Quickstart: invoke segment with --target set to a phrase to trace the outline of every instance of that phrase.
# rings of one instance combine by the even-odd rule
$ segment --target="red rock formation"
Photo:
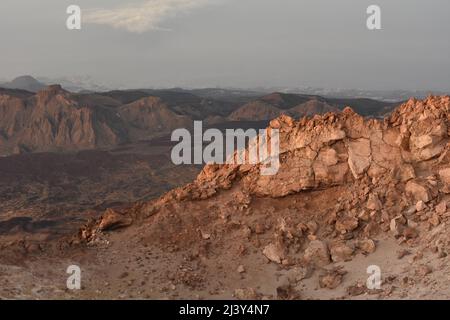
[[[271,128],[280,130],[280,160],[281,166],[277,174],[272,176],[264,176],[260,174],[261,164],[253,165],[206,165],[194,182],[170,192],[155,201],[139,206],[133,212],[139,216],[150,216],[168,206],[177,206],[184,201],[206,200],[212,198],[211,203],[218,200],[213,198],[230,189],[237,191],[238,197],[233,193],[233,201],[247,205],[252,197],[262,197],[279,198],[309,190],[321,190],[337,186],[345,186],[351,191],[354,185],[363,184],[362,190],[357,190],[367,209],[377,212],[388,205],[399,205],[399,210],[409,203],[414,204],[418,201],[429,202],[436,198],[440,192],[448,192],[450,163],[447,154],[447,145],[448,141],[447,124],[449,117],[450,97],[430,97],[423,101],[410,100],[399,108],[389,117],[383,120],[366,119],[347,108],[342,113],[329,113],[295,121],[287,116],[281,116],[270,123]],[[353,216],[344,216],[336,224],[336,228],[345,233],[359,226],[358,219]],[[370,188],[393,194],[385,194],[383,206],[375,191],[369,194]],[[396,198],[400,189],[408,198]],[[346,230],[347,221],[351,221],[353,228]],[[349,202],[357,201],[349,198]]]
[[[47,151],[88,149],[113,145],[125,141],[121,121],[113,111],[100,107],[91,107],[80,104],[72,94],[64,90],[59,85],[54,85],[40,91],[35,95],[25,99],[16,98],[5,95],[0,96],[0,127],[3,132],[3,142],[0,147],[0,153],[16,153],[22,149],[26,151]]]

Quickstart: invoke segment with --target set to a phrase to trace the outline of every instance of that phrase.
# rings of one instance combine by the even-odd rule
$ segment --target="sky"
[[[1,0],[0,7],[0,79],[9,79],[26,74],[38,77],[60,77],[89,76],[99,83],[122,88],[143,87],[286,87],[292,88],[303,86],[326,88],[385,90],[437,90],[450,91],[450,1],[444,0],[185,0]],[[82,30],[68,30],[66,26],[68,5],[79,5],[82,11]],[[367,30],[367,7],[373,3],[381,7],[382,30]]]

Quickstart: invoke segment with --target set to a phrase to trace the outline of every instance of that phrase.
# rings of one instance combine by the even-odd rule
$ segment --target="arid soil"
[[[112,205],[98,217],[80,225],[77,232],[49,236],[42,232],[8,233],[2,235],[0,251],[0,298],[164,299],[357,299],[450,298],[448,288],[450,284],[448,256],[450,213],[447,207],[450,196],[450,172],[449,141],[450,97],[431,97],[423,101],[411,99],[383,120],[366,119],[347,108],[342,112],[332,113],[296,120],[284,115],[272,121],[269,129],[279,129],[281,134],[281,168],[275,176],[261,176],[261,165],[207,165],[193,182],[168,192],[159,198],[126,206]],[[68,265],[78,265],[82,271],[82,290],[69,290],[66,286]],[[368,266],[377,266],[381,272],[381,287],[367,288]]]
[[[79,224],[91,218],[98,217],[106,208],[113,207],[128,206],[138,201],[148,201],[175,187],[192,180],[199,172],[200,167],[190,166],[177,167],[170,161],[170,144],[166,141],[159,139],[151,141],[137,143],[108,150],[95,150],[72,153],[48,153],[24,154],[0,158],[0,237],[13,233],[19,235],[23,232],[33,234],[47,231],[51,234],[77,231]]]

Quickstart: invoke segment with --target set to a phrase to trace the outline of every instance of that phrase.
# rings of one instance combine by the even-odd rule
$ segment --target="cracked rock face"
[[[133,217],[149,218],[167,210],[172,211],[185,206],[195,207],[198,200],[209,200],[220,213],[221,221],[233,220],[235,212],[250,214],[254,209],[251,204],[253,197],[271,198],[278,199],[305,191],[315,191],[341,187],[353,190],[347,198],[337,199],[336,207],[324,221],[332,227],[331,237],[339,236],[346,240],[360,234],[367,238],[366,242],[344,247],[328,247],[329,243],[319,241],[316,236],[317,226],[308,236],[311,245],[305,252],[305,260],[320,258],[316,263],[323,265],[332,260],[346,260],[355,248],[368,254],[375,250],[375,243],[368,238],[380,232],[392,230],[397,237],[403,237],[404,241],[417,238],[416,223],[412,221],[393,220],[407,207],[416,207],[419,202],[425,208],[434,206],[439,197],[450,192],[450,158],[448,154],[448,128],[450,97],[430,97],[422,102],[412,99],[401,106],[385,119],[367,119],[347,108],[339,113],[328,113],[298,120],[282,115],[271,122],[270,128],[280,130],[280,167],[277,174],[270,176],[260,175],[260,164],[250,165],[224,165],[212,164],[205,167],[194,182],[169,192],[157,200],[137,205],[131,210]],[[283,230],[284,240],[279,243],[268,245],[262,250],[268,259],[277,263],[290,263],[286,258],[285,243],[295,242],[297,230]],[[439,225],[440,219],[430,216],[418,217],[433,226]],[[258,234],[264,233],[271,225],[253,229]],[[444,214],[447,208],[444,203],[438,211]],[[300,228],[298,233],[304,233],[309,228]]]
[[[281,151],[279,172],[272,176],[261,176],[259,165],[207,165],[194,182],[174,190],[153,201],[137,204],[126,212],[113,212],[81,230],[82,238],[95,245],[107,234],[101,232],[103,227],[127,226],[132,218],[132,226],[119,232],[140,238],[137,242],[143,241],[189,254],[191,259],[223,259],[221,263],[234,261],[230,268],[241,276],[251,274],[252,269],[248,262],[254,258],[258,269],[275,265],[278,270],[293,270],[285,275],[288,282],[277,288],[278,297],[285,298],[295,296],[292,285],[312,275],[321,288],[334,289],[344,285],[347,270],[334,268],[343,264],[352,271],[355,267],[347,262],[373,253],[384,246],[387,238],[406,248],[426,248],[442,257],[447,257],[450,191],[450,164],[447,127],[449,117],[450,97],[431,97],[423,101],[411,100],[401,106],[385,119],[365,119],[348,108],[340,113],[333,113],[296,120],[283,115],[271,122],[271,128],[280,130]],[[364,294],[363,286],[357,284],[349,287],[349,295]],[[255,297],[256,292],[239,289],[234,297]],[[245,258],[245,262],[233,259]],[[399,260],[407,253],[401,253]],[[419,274],[427,274],[427,269]]]
[[[245,192],[260,196],[281,197],[301,191],[340,185],[365,177],[375,178],[392,173],[403,182],[409,181],[408,191],[413,197],[426,202],[432,197],[427,190],[427,186],[419,182],[411,182],[416,176],[415,170],[425,161],[439,157],[446,151],[448,140],[447,126],[450,97],[430,97],[424,101],[410,100],[401,106],[385,119],[366,119],[347,108],[341,113],[330,113],[302,119],[298,121],[284,115],[272,121],[270,126],[280,130],[280,168],[277,174],[272,176],[261,176],[259,165],[230,165],[220,166],[214,165],[206,166],[195,182],[189,186],[191,196],[203,198],[208,197],[220,189],[230,188],[233,183],[238,181]],[[440,169],[439,174],[446,183],[450,182],[450,166]]]
[[[247,207],[252,196],[279,198],[309,190],[321,190],[338,186],[343,186],[360,181],[370,181],[375,185],[383,178],[392,191],[386,195],[386,205],[397,205],[398,192],[406,194],[413,204],[420,201],[427,203],[436,198],[439,192],[450,193],[450,158],[448,154],[448,127],[450,103],[450,96],[430,97],[422,101],[412,99],[400,106],[386,119],[367,119],[355,113],[348,107],[339,113],[328,113],[310,118],[305,117],[297,121],[288,116],[282,115],[270,123],[270,129],[278,129],[280,133],[280,168],[276,175],[264,176],[260,174],[261,164],[227,165],[212,164],[205,166],[195,181],[183,187],[173,190],[155,201],[145,204],[135,209],[148,217],[156,213],[163,207],[178,204],[186,200],[204,200],[217,196],[221,190],[228,190],[234,187],[245,199],[243,207]],[[366,200],[366,209],[375,212],[381,210],[381,203],[377,196],[362,190],[361,198]],[[346,234],[359,225],[351,219],[344,220],[341,216],[338,220],[338,232]],[[365,226],[367,233],[371,233],[369,226]],[[381,219],[388,223],[389,218]]]

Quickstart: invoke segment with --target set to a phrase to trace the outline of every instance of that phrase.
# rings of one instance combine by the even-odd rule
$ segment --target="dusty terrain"
[[[113,203],[114,195],[110,194],[97,215],[87,222],[72,222],[73,232],[52,233],[53,228],[17,230],[2,222],[0,266],[0,298],[177,299],[354,299],[449,298],[448,232],[450,212],[447,207],[450,196],[450,160],[448,152],[448,126],[450,107],[450,97],[431,97],[423,101],[411,99],[382,120],[364,118],[348,108],[338,113],[328,113],[298,120],[283,115],[271,122],[269,127],[281,131],[281,168],[275,176],[260,176],[261,165],[207,165],[193,182],[168,192],[159,198],[125,205]],[[82,289],[73,291],[66,288],[68,265],[78,265],[82,271]],[[380,288],[367,288],[368,266],[379,266],[382,281]],[[93,186],[93,192],[102,192],[100,187]],[[130,185],[130,192],[141,193]]]

